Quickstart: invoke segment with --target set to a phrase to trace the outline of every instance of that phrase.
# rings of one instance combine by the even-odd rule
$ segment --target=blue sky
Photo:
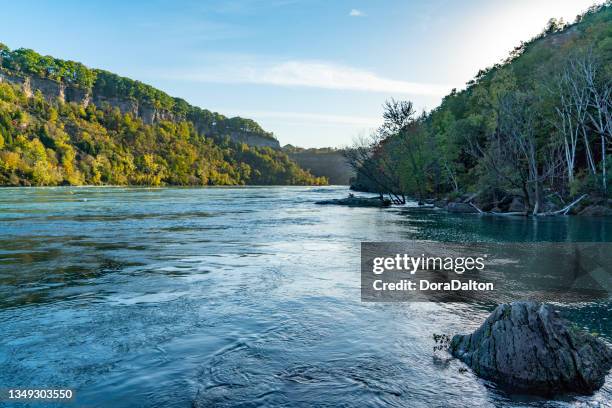
[[[106,1],[101,2],[67,1],[2,1],[3,20],[0,30],[0,41],[12,48],[24,47],[61,58],[80,61],[91,67],[98,67],[154,85],[172,95],[181,97],[193,104],[231,116],[238,115],[255,119],[267,130],[273,132],[283,145],[289,143],[305,147],[342,146],[379,125],[383,102],[389,98],[412,100],[419,109],[431,109],[454,87],[461,88],[478,70],[501,60],[514,46],[540,32],[551,16],[571,21],[577,14],[593,4],[593,0],[432,0],[428,1],[316,0],[138,1]]]

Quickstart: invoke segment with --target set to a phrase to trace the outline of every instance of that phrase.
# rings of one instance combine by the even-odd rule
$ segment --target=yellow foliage
[[[0,153],[0,167],[9,172],[11,172],[19,168],[20,161],[20,155],[15,152],[8,152],[4,151]]]
[[[58,112],[54,108],[50,108],[49,111],[49,122],[54,123],[57,121],[58,117]]]
[[[56,185],[63,179],[60,173],[49,163],[45,160],[38,160],[34,165],[32,169],[32,179],[35,185],[41,186],[50,185]]]

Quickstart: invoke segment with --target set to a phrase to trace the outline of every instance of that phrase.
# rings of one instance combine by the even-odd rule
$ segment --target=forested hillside
[[[302,168],[306,169],[316,176],[323,176],[327,178],[330,184],[337,185],[348,185],[354,176],[354,172],[351,166],[347,162],[342,149],[330,148],[308,148],[310,149],[301,148],[290,145],[285,145],[282,150],[288,154],[290,158],[296,161]]]
[[[323,184],[327,181],[321,177],[314,177],[291,160],[282,151],[268,147],[250,146],[240,140],[256,135],[259,141],[268,139],[278,144],[271,134],[264,131],[251,119],[229,118],[190,105],[147,85],[103,71],[90,69],[78,63],[41,56],[33,51],[21,49],[12,51],[0,44],[1,73],[0,90],[0,185],[60,185],[64,184],[179,185],[296,184]]]
[[[253,120],[237,117],[232,118],[191,105],[182,99],[173,97],[160,90],[136,80],[126,78],[104,70],[88,68],[80,63],[41,55],[30,49],[21,48],[12,51],[0,43],[0,79],[23,85],[26,94],[32,94],[38,89],[48,101],[54,102],[58,100],[86,105],[94,102],[99,108],[107,104],[113,107],[118,107],[122,113],[129,113],[142,119],[145,123],[150,124],[163,120],[188,120],[194,123],[197,130],[210,136],[228,136],[239,141],[247,141],[250,145],[254,138],[263,146],[280,147],[273,134],[265,131]]]
[[[388,194],[398,203],[407,195],[420,198],[471,196],[477,205],[495,209],[501,200],[510,194],[521,197],[527,212],[537,214],[562,205],[584,194],[602,201],[608,196],[611,188],[612,158],[609,151],[612,138],[612,63],[612,3],[608,2],[587,11],[570,24],[552,19],[539,36],[516,47],[506,60],[492,67],[480,71],[464,90],[454,91],[443,99],[440,107],[418,116],[409,101],[390,101],[385,105],[384,124],[372,137],[357,144],[348,152],[348,158],[359,174],[354,187]]]

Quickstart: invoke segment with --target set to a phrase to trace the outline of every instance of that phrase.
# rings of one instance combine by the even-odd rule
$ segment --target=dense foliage
[[[347,162],[344,156],[344,150],[342,149],[328,147],[320,148],[302,148],[289,145],[285,145],[282,150],[288,154],[290,158],[296,161],[302,168],[306,169],[316,176],[324,176],[328,178],[330,184],[337,185],[346,185],[350,184],[350,180],[354,175],[354,171]]]
[[[129,114],[123,114],[116,108],[98,108],[92,104],[86,107],[72,103],[48,103],[39,92],[29,99],[16,84],[0,83],[0,185],[59,185],[66,184],[165,185],[310,184],[324,184],[326,179],[314,177],[302,169],[284,153],[270,148],[258,148],[233,143],[228,139],[211,139],[197,132],[192,122],[187,120],[165,121],[150,126]]]
[[[500,193],[510,191],[523,197],[528,208],[534,213],[541,211],[545,198],[554,196],[562,202],[582,193],[606,197],[610,189],[610,172],[612,168],[609,145],[612,140],[612,92],[612,2],[592,7],[571,25],[553,19],[539,36],[517,47],[504,62],[482,71],[461,91],[453,90],[434,111],[417,116],[410,102],[389,101],[385,107],[385,125],[370,138],[357,143],[346,155],[358,172],[356,187],[390,195],[397,202],[402,202],[404,194],[419,197],[464,195],[468,193],[481,195],[481,202],[494,202]]]
[[[234,132],[249,132],[268,139],[274,139],[273,134],[265,131],[253,120],[237,117],[232,118],[191,105],[181,98],[174,98],[162,91],[144,83],[117,75],[110,72],[98,69],[91,69],[78,62],[62,60],[49,56],[43,56],[32,50],[23,48],[11,50],[0,42],[0,68],[15,73],[26,75],[31,75],[64,83],[87,91],[90,95],[127,100],[133,99],[141,104],[165,111],[180,119],[186,119],[196,122],[204,127],[209,135],[222,135]]]

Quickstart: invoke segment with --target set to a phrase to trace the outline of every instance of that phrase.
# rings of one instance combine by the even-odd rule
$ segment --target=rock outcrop
[[[468,203],[458,202],[449,202],[446,208],[449,212],[454,213],[478,213],[478,210]]]
[[[612,351],[604,342],[571,326],[569,322],[559,317],[553,308],[549,305],[532,302],[514,302],[516,303],[499,305],[480,327],[472,335],[454,335],[449,348],[450,353],[467,364],[481,377],[495,382],[513,391],[546,395],[568,392],[589,394],[600,388],[604,383],[606,375],[612,365]]]
[[[60,101],[63,102],[72,102],[86,106],[90,103],[90,95],[88,91],[75,86],[67,85],[61,82],[46,78],[31,76],[27,76],[0,69],[0,82],[7,82],[21,86],[24,92],[28,97],[32,97],[38,90],[45,99],[50,102]]]
[[[270,138],[264,137],[256,133],[250,132],[236,132],[234,131],[229,133],[229,136],[232,141],[244,143],[251,146],[262,147],[270,147],[274,149],[280,149],[280,145],[278,140]]]
[[[584,216],[600,217],[605,216],[612,216],[612,208],[602,205],[591,205],[586,207],[579,212],[579,215]]]
[[[27,97],[31,97],[37,92],[41,92],[42,96],[49,102],[64,102],[75,103],[85,106],[92,103],[101,108],[108,106],[119,109],[124,114],[130,114],[141,119],[146,124],[153,124],[163,121],[170,121],[185,120],[186,118],[177,116],[174,112],[165,109],[161,109],[134,98],[122,98],[101,94],[95,91],[82,88],[51,79],[29,75],[0,68],[0,82],[7,82],[21,86]],[[244,131],[227,131],[219,132],[209,123],[204,123],[196,119],[192,121],[199,132],[211,137],[229,137],[232,141],[258,147],[270,147],[274,149],[280,149],[280,144],[276,139],[262,135],[256,132]]]
[[[170,111],[163,109],[159,109],[145,103],[139,103],[139,100],[125,98],[109,97],[98,94],[94,94],[92,100],[95,105],[101,107],[107,105],[118,108],[123,114],[127,113],[139,118],[146,124],[153,124],[162,121],[175,121],[180,119]]]
[[[336,199],[324,200],[315,202],[315,204],[326,205],[340,205],[356,207],[387,207],[391,205],[391,201],[387,199],[381,199],[377,197],[369,198],[349,196],[349,197],[341,199]]]
[[[527,210],[524,201],[521,197],[515,196],[510,204],[507,211],[510,212],[526,212]]]

